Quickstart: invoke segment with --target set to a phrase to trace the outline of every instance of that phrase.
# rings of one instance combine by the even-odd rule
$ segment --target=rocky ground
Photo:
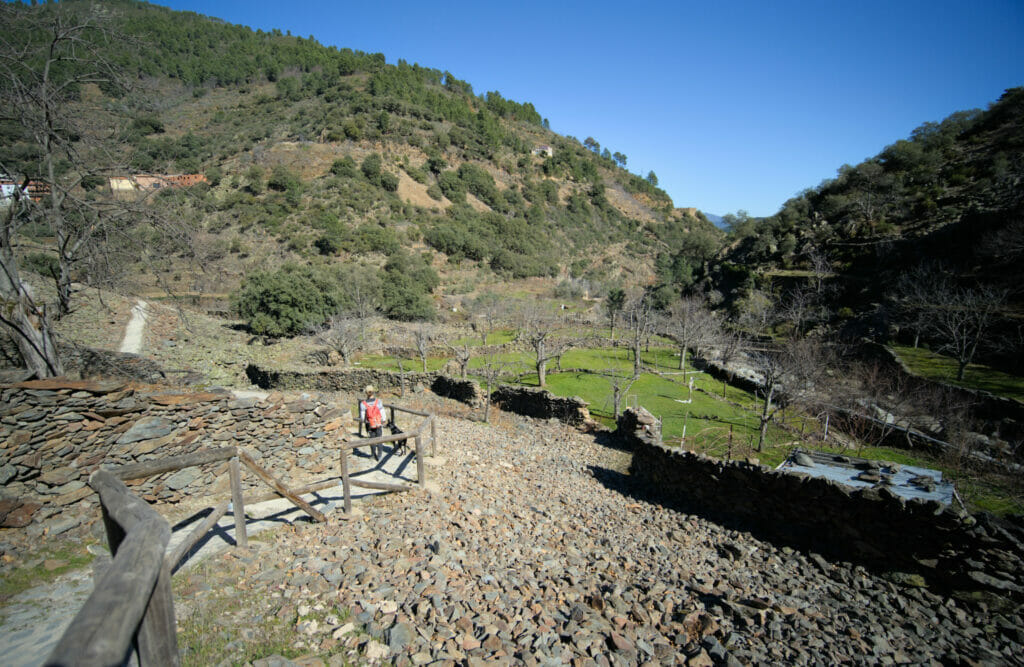
[[[185,574],[176,583],[181,645],[186,662],[203,663],[227,659],[263,665],[288,663],[256,658],[274,651],[306,665],[388,660],[396,664],[471,664],[492,660],[528,664],[838,664],[1024,664],[1024,624],[1020,609],[996,599],[967,603],[918,587],[901,587],[865,569],[776,546],[649,502],[627,475],[629,452],[560,425],[504,416],[505,426],[488,426],[461,419],[440,420],[442,462],[429,470],[438,491],[383,496],[364,505],[360,519],[283,529],[245,553],[229,552]]]

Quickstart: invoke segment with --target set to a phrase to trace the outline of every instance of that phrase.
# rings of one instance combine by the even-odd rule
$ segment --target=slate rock
[[[176,429],[176,424],[167,419],[160,417],[146,417],[139,420],[134,424],[117,440],[117,444],[129,444],[145,440],[149,440],[163,437],[172,433]]]

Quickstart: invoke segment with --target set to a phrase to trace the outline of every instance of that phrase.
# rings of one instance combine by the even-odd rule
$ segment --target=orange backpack
[[[382,413],[377,401],[375,400],[373,403],[363,402],[365,414],[365,418],[369,428],[373,429],[380,428],[382,424]]]

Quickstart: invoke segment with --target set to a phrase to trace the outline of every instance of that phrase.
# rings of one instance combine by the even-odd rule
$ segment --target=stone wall
[[[246,375],[252,383],[263,389],[270,390],[292,390],[339,391],[361,395],[364,387],[371,384],[381,392],[398,393],[403,387],[403,376],[396,372],[378,369],[348,368],[279,369],[263,368],[250,364],[246,369]],[[430,386],[436,377],[436,373],[418,373],[410,372],[404,374],[405,389],[409,389],[417,385]]]
[[[338,391],[360,394],[365,385],[373,384],[382,392],[397,392],[400,388],[401,376],[397,373],[385,370],[341,368],[281,369],[261,368],[251,364],[246,371],[251,382],[264,389]],[[501,385],[490,397],[503,410],[526,416],[543,419],[556,419],[577,427],[592,428],[597,426],[590,416],[587,403],[578,397],[565,398],[556,396],[545,390]],[[459,380],[440,373],[406,373],[405,380],[407,389],[417,385],[428,387],[437,395],[466,403],[474,407],[482,405],[485,392],[476,382]]]
[[[491,399],[504,410],[531,417],[545,419],[555,419],[574,426],[581,427],[593,424],[589,412],[587,403],[578,397],[558,397],[545,390],[511,386],[501,386],[491,394]]]
[[[960,588],[985,588],[1024,597],[1024,524],[1019,518],[1003,520],[987,515],[971,517],[933,501],[905,500],[885,488],[856,490],[831,481],[744,462],[726,462],[706,456],[665,447],[641,424],[642,418],[629,409],[620,419],[618,433],[633,450],[631,472],[659,502],[705,516],[772,541],[791,545],[841,559],[914,576]]]
[[[246,448],[269,471],[290,486],[338,474],[335,444],[352,421],[350,409],[307,394],[288,398],[277,392],[265,400],[235,399],[229,393],[181,392],[168,387],[161,390],[142,390],[118,381],[101,382],[49,380],[0,387],[0,527],[27,528],[37,533],[58,534],[99,517],[95,495],[87,485],[89,475],[100,466],[115,466],[191,453],[206,448],[236,445]],[[150,502],[176,503],[202,499],[209,494],[226,498],[230,494],[225,461],[129,482],[134,492]],[[270,490],[243,467],[243,485],[261,495]]]
[[[468,380],[462,380],[438,374],[431,385],[431,389],[435,394],[463,402],[475,408],[483,405],[485,395],[478,383]]]

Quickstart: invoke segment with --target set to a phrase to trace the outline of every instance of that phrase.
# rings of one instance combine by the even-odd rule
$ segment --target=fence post
[[[422,446],[422,440],[418,430],[415,437],[415,441],[417,464],[417,469],[418,485],[421,489],[425,487],[425,481],[424,466]]]
[[[347,517],[351,515],[351,498],[348,459],[348,448],[343,446],[341,450],[340,459],[342,482],[343,486],[344,504],[344,511]]]
[[[432,415],[430,419],[431,443],[431,456],[436,457],[437,436],[436,427],[436,416]]]
[[[240,465],[238,457],[236,456],[230,460],[229,467],[229,473],[231,488],[233,513],[234,517],[236,546],[245,549],[248,547],[244,502],[240,478]]]

